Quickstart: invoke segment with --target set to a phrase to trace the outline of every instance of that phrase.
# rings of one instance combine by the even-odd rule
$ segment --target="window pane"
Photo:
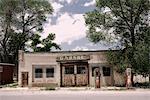
[[[65,68],[65,74],[74,74],[74,66],[68,66],[66,67]]]
[[[86,73],[86,69],[85,66],[78,66],[77,69],[77,74],[85,74]]]
[[[47,68],[46,71],[46,75],[47,79],[49,77],[54,77],[54,68]]]
[[[103,67],[103,75],[106,76],[110,76],[110,67]]]
[[[42,78],[43,76],[43,72],[42,68],[36,68],[35,71],[35,78]]]

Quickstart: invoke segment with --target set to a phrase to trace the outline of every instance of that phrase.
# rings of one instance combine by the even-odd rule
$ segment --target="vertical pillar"
[[[18,79],[18,85],[21,86],[22,86],[22,82],[21,78],[22,80],[21,75],[21,68],[24,67],[24,52],[21,50],[19,50],[18,58],[19,58],[18,71],[17,77]]]
[[[132,86],[131,77],[131,68],[127,68],[126,71],[126,87],[129,88]]]
[[[56,69],[55,74],[57,78],[56,77],[57,81],[59,88],[61,85],[62,75],[61,64],[59,62],[56,66],[57,70]]]
[[[77,79],[77,65],[74,65],[74,76],[75,80],[74,78],[75,84],[75,86],[78,84],[76,83],[77,81],[76,77]]]
[[[100,78],[101,74],[100,75],[100,70],[101,69],[97,68],[94,70],[95,82],[95,88],[100,88],[101,86],[100,82]]]

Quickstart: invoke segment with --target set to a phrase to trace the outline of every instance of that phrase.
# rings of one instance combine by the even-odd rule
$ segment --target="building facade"
[[[105,51],[67,51],[49,52],[41,53],[43,52],[32,53],[21,51],[19,51],[19,72],[18,81],[20,86],[48,86],[52,85],[61,86],[89,86],[93,87],[97,84],[101,86],[123,85],[125,84],[124,77],[125,76],[121,75],[114,70],[113,71],[114,66],[109,65],[106,58],[106,53],[107,51],[103,50]],[[98,83],[97,82],[98,79]]]

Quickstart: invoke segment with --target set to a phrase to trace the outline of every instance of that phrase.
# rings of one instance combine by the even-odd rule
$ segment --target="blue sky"
[[[95,6],[95,0],[49,0],[51,3],[54,9],[54,11],[53,15],[50,15],[48,23],[46,24],[45,25],[43,37],[45,37],[50,33],[52,32],[56,34],[56,37],[55,42],[61,45],[62,50],[101,50],[108,49],[109,46],[108,45],[98,44],[94,44],[89,41],[88,40],[86,37],[86,28],[84,18],[83,16],[86,12],[94,10]]]

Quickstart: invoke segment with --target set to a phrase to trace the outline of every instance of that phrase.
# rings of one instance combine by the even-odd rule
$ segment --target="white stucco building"
[[[122,85],[125,84],[124,76],[119,74],[114,69],[113,71],[114,66],[109,65],[106,58],[106,52],[108,51],[102,50],[100,51],[68,51],[48,52],[39,52],[33,53],[21,51],[19,51],[19,72],[18,76],[19,80],[19,86],[47,86],[51,85],[62,86],[95,86],[95,84],[98,84],[102,86]],[[99,80],[98,83],[96,83],[96,80]],[[96,68],[98,71],[97,73],[95,70]]]

